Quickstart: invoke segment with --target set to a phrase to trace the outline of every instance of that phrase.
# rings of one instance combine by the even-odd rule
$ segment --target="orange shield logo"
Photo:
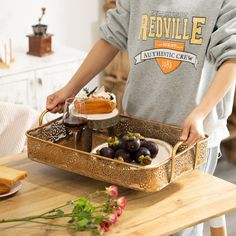
[[[157,63],[160,67],[163,73],[167,74],[172,72],[178,68],[182,62],[183,61],[169,59],[163,58],[156,58],[156,61]],[[155,40],[154,43],[155,48],[158,49],[169,49],[183,52],[185,48],[185,44],[180,42],[176,42],[166,41]]]

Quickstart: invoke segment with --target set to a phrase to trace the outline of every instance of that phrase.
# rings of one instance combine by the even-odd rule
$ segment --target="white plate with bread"
[[[15,185],[9,186],[1,184],[0,185],[0,192],[6,192],[2,194],[0,194],[0,198],[6,197],[11,195],[15,193],[21,189],[22,187],[22,183],[19,181],[14,184]]]
[[[27,174],[25,171],[19,170],[14,169],[9,167],[4,166],[0,166],[0,198],[5,197],[13,194],[20,190],[22,186],[21,179],[22,181],[25,177],[26,179]]]

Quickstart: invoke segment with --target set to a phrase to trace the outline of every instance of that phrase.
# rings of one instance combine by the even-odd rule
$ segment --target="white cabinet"
[[[75,72],[78,68],[78,63],[67,63],[61,65],[50,68],[38,70],[36,72],[36,84],[37,90],[36,88],[37,106],[40,108],[45,108],[46,99],[48,95],[61,88],[69,81]]]
[[[6,76],[6,77],[0,79],[0,101],[15,103],[20,104],[28,104],[36,108],[35,103],[34,105],[35,100],[35,96],[34,92],[35,90],[34,77],[34,73],[32,72],[26,72],[26,73],[15,75]]]
[[[56,53],[50,56],[41,58],[27,55],[24,51],[17,51],[15,55],[15,63],[8,69],[0,69],[0,101],[2,101],[20,104],[26,104],[40,111],[45,110],[46,97],[53,92],[65,85],[79,67],[86,55],[86,53],[70,48],[64,48],[56,51]]]

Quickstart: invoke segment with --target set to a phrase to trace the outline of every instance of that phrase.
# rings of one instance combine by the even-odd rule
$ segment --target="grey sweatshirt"
[[[212,81],[217,70],[226,60],[236,60],[236,0],[196,0],[192,1],[186,0],[118,0],[116,9],[109,11],[105,22],[100,28],[101,37],[122,50],[128,50],[131,67],[123,99],[123,106],[128,115],[175,125],[182,126],[185,119],[200,102]],[[211,136],[210,146],[219,145],[220,141],[228,135],[226,121],[232,110],[234,90],[234,85],[223,99],[210,113],[204,122],[205,132]]]

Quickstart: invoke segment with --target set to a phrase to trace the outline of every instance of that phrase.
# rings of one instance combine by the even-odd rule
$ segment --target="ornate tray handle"
[[[46,114],[46,113],[50,112],[48,110],[44,110],[41,114],[39,118],[39,126],[42,126],[43,123],[43,119]]]
[[[172,152],[171,163],[171,172],[170,179],[169,183],[173,181],[174,179],[175,165],[175,161],[178,148],[184,143],[181,141],[177,143],[174,147]],[[195,152],[195,159],[193,168],[194,170],[197,166],[198,161],[199,157],[199,143],[196,143],[195,146],[196,151]]]

